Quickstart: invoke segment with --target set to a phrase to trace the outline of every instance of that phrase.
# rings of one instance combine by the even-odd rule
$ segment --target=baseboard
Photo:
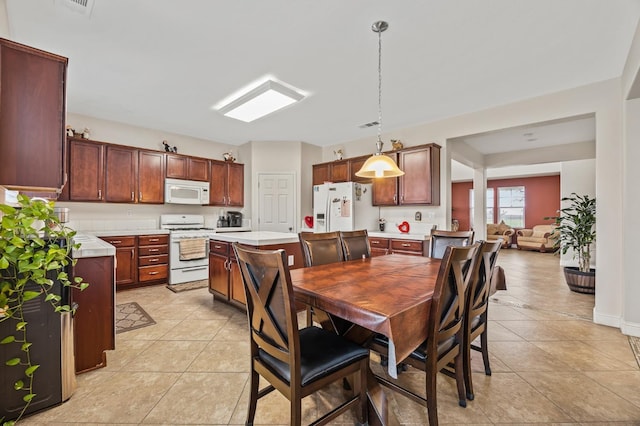
[[[611,315],[598,313],[598,312],[594,306],[593,313],[593,321],[594,323],[613,327],[620,328],[621,324],[621,318],[618,316]]]
[[[629,336],[640,337],[640,323],[622,321],[621,328],[622,333]]]

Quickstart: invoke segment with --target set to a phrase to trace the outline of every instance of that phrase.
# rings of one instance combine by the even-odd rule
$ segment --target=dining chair
[[[472,244],[474,239],[474,231],[449,231],[432,229],[430,232],[429,257],[438,258],[442,258],[445,252],[446,247],[450,245],[453,246],[467,246]]]
[[[471,366],[471,350],[479,351],[482,355],[486,375],[490,376],[491,372],[489,358],[487,333],[488,305],[491,282],[499,252],[503,244],[501,240],[489,242],[482,242],[478,257],[477,278],[471,282],[467,292],[464,322],[464,346],[463,367],[467,397],[470,401],[474,399]],[[479,346],[472,342],[479,336],[480,338]]]
[[[306,267],[325,264],[342,261],[344,260],[344,255],[339,232],[327,232],[323,233],[303,232],[298,233],[302,249],[304,261]]]
[[[350,260],[366,258],[371,258],[371,249],[368,237],[368,233],[366,229],[361,230],[349,231],[340,231],[340,238],[343,250],[345,260]]]
[[[455,378],[460,406],[466,407],[466,400],[463,370],[463,355],[464,333],[463,323],[465,304],[465,292],[477,275],[477,265],[480,242],[466,247],[447,246],[441,262],[434,289],[427,326],[428,338],[406,358],[403,362],[426,373],[425,396],[421,395],[376,373],[377,381],[414,401],[427,407],[429,421],[429,425],[434,426],[438,425],[436,386],[438,372],[448,373],[448,365],[453,364],[453,377]],[[389,341],[375,336],[369,348],[383,356],[388,356]]]
[[[332,332],[313,326],[299,329],[298,324],[292,284],[285,251],[281,249],[275,250],[261,250],[233,243],[241,273],[247,301],[247,313],[250,335],[250,352],[251,360],[250,393],[246,425],[253,425],[258,400],[276,389],[290,401],[290,425],[301,425],[301,400],[333,382],[351,377],[353,393],[347,400],[319,418],[314,424],[323,425],[352,408],[357,408],[357,420],[363,425],[368,421],[366,388],[369,354],[368,350]],[[260,377],[270,384],[259,390]]]

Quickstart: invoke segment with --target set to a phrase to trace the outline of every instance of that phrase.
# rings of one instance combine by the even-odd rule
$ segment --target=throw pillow
[[[545,238],[545,234],[547,234],[543,231],[534,231],[532,235],[530,236],[533,238]]]
[[[501,234],[504,234],[504,232],[512,228],[503,221],[501,221],[499,225],[498,223],[497,231]]]
[[[494,224],[487,224],[487,235],[494,235],[498,233],[498,229],[496,225]]]

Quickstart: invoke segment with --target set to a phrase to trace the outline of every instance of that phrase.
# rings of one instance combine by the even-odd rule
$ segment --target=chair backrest
[[[466,298],[466,291],[477,276],[478,255],[481,243],[463,247],[455,246],[447,246],[441,262],[434,290],[429,320],[429,337],[427,341],[427,354],[435,354],[431,357],[433,364],[437,363],[437,353],[441,356],[452,349],[459,348],[462,343],[462,329]]]
[[[354,231],[340,231],[340,237],[343,249],[345,260],[351,260],[371,257],[371,250],[367,230],[358,230]]]
[[[305,266],[311,266],[327,264],[344,260],[344,255],[339,233],[340,232],[312,233],[314,232],[299,232],[299,238],[303,253]]]
[[[468,318],[471,320],[485,312],[487,308],[491,280],[496,264],[499,252],[503,243],[500,241],[484,242],[480,248],[477,279],[472,282],[467,293],[467,304],[466,309]]]
[[[274,357],[292,366],[300,365],[300,356],[298,326],[292,284],[284,250],[258,250],[237,243],[233,243],[245,290],[247,305],[247,312],[251,337],[251,353],[252,357],[258,356],[258,350],[262,350]],[[291,371],[291,383],[300,377],[296,371]]]
[[[447,246],[467,246],[473,244],[474,235],[474,231],[456,231],[436,230],[432,229],[430,234],[429,257],[438,258],[442,259],[444,255]]]

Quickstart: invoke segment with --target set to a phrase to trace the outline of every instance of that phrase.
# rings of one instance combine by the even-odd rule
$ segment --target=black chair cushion
[[[416,359],[422,362],[426,362],[427,356],[427,351],[426,346],[427,342],[425,341],[408,356],[412,358]],[[438,346],[438,356],[441,356],[447,352],[457,344],[456,336],[452,336],[452,337],[442,342]],[[388,339],[385,335],[377,334],[372,341],[379,345],[388,348]]]
[[[369,356],[368,350],[336,334],[314,326],[299,330],[301,358],[301,385],[304,386],[330,374],[346,366]],[[260,349],[259,356],[263,363],[282,379],[290,384],[290,369],[288,364],[273,357],[264,351]]]

